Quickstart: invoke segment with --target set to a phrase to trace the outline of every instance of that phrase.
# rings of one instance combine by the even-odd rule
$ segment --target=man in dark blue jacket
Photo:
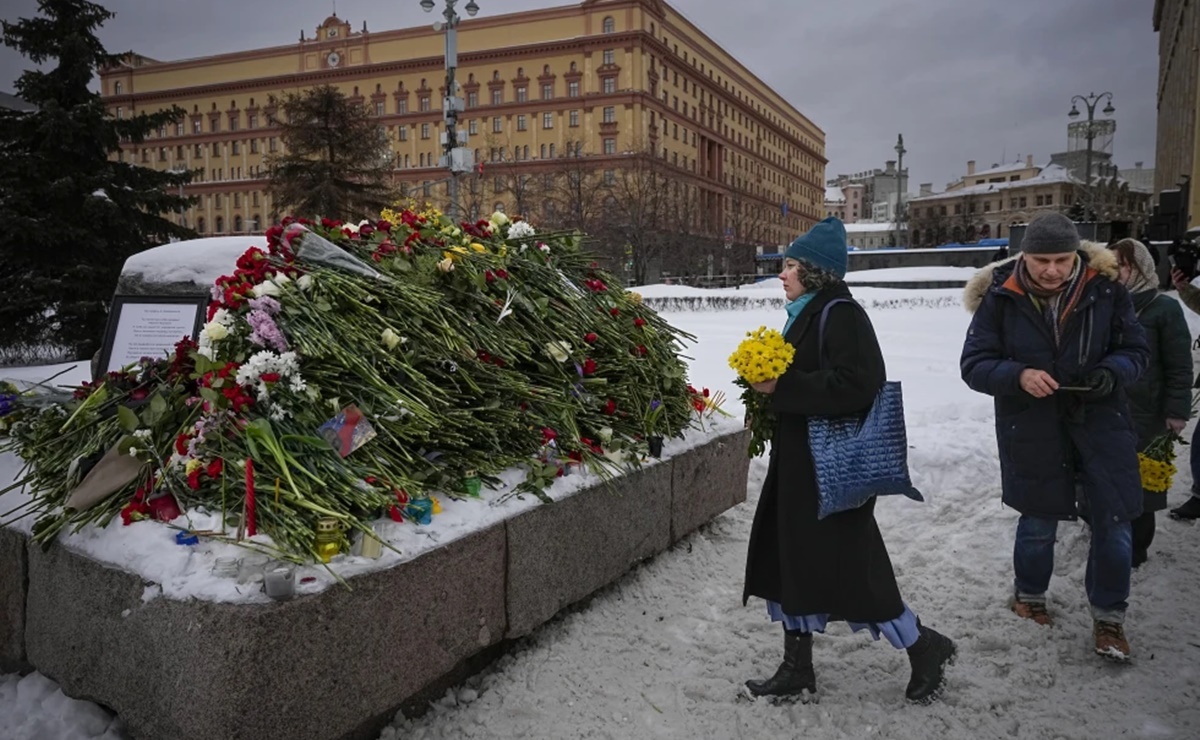
[[[1118,265],[1113,253],[1095,244],[1082,247],[1074,224],[1062,214],[1048,213],[1031,220],[1022,243],[1023,255],[985,268],[970,281],[963,300],[974,315],[963,350],[960,372],[971,389],[994,396],[1004,503],[1020,512],[1014,551],[1015,590],[1014,613],[1042,625],[1051,624],[1045,598],[1053,568],[1054,545],[1058,521],[1076,519],[1076,486],[1080,486],[1091,511],[1092,535],[1086,574],[1086,588],[1092,611],[1096,652],[1105,657],[1126,661],[1131,653],[1123,628],[1129,590],[1132,553],[1131,521],[1141,514],[1143,498],[1134,430],[1124,390],[1138,379],[1148,364],[1148,348],[1128,291],[1118,283]]]

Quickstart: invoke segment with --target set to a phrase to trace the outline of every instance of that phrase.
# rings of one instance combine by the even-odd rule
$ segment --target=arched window
[[[123,93],[123,83],[120,81],[116,81],[114,84],[114,94],[119,95]]]
[[[549,157],[552,159],[556,157],[556,146],[552,142],[549,146]]]
[[[615,32],[615,21],[612,16],[604,17],[603,24],[603,33],[610,34]]]
[[[493,81],[500,81],[500,73],[498,70],[494,70],[493,75]]]
[[[540,147],[540,159],[546,159],[547,155],[547,145],[543,143]]]
[[[234,222],[233,233],[241,233],[243,230],[243,220],[241,215],[235,215]]]
[[[525,145],[523,151],[523,158],[524,160],[528,160],[530,158],[529,147],[528,145]]]
[[[215,233],[224,233],[224,221],[222,216],[217,216],[215,219]]]
[[[543,70],[543,75],[548,76],[551,74],[551,69],[549,64],[545,64]]]
[[[569,67],[569,71],[573,73],[577,71],[577,66],[576,62],[572,61]]]
[[[253,231],[257,233],[261,230],[261,220],[260,215],[256,213],[252,217],[252,221],[250,227]]]
[[[204,234],[206,230],[206,223],[204,217],[198,217],[196,224],[196,231],[201,234]]]

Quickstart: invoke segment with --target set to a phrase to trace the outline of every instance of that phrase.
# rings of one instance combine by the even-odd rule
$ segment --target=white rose
[[[281,288],[292,282],[290,278],[286,274],[281,272],[276,274],[272,279],[273,282]]]
[[[311,275],[305,274],[298,278],[296,281],[297,286],[302,290],[307,291],[311,286],[313,281]]]
[[[551,251],[549,245],[542,243],[537,246],[541,251],[548,254]]]
[[[611,427],[603,427],[597,432],[600,439],[604,444],[608,444],[612,439],[614,431]]]
[[[437,263],[438,269],[444,273],[447,273],[455,269],[455,265],[453,259],[448,257]]]
[[[282,295],[278,285],[270,281],[266,281],[255,286],[252,290],[255,297],[269,296],[276,297]]]
[[[359,226],[354,224],[347,223],[343,225],[343,230],[348,231],[353,234],[357,234],[359,231]]]
[[[202,333],[212,342],[219,341],[228,337],[229,332],[225,325],[217,321],[212,321],[205,325]]]
[[[545,345],[545,352],[558,363],[566,362],[569,358],[570,345],[566,341],[550,342]]]
[[[389,327],[382,331],[381,340],[386,347],[390,350],[394,349],[403,341],[401,337]]]
[[[496,211],[489,217],[489,221],[494,230],[498,229],[503,226],[511,223],[510,219],[501,211]]]

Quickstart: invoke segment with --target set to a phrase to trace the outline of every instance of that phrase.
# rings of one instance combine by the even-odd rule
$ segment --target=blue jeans
[[[1190,448],[1190,467],[1193,479],[1192,490],[1192,494],[1196,496],[1200,496],[1200,449],[1197,449],[1200,444],[1200,425],[1197,425],[1193,432]]]
[[[1114,522],[1101,501],[1090,500],[1091,520],[1091,540],[1085,578],[1085,586],[1094,620],[1123,624],[1129,594],[1132,559],[1132,527],[1130,522]],[[1014,552],[1015,589],[1018,597],[1025,602],[1044,602],[1053,570],[1054,550],[1058,521],[1022,514],[1017,525]]]

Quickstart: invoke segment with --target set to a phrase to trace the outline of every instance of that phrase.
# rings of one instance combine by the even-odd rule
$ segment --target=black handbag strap
[[[850,304],[856,307],[861,311],[863,307],[851,298],[837,298],[832,300],[824,306],[820,315],[818,325],[818,345],[819,369],[826,369],[826,357],[824,341],[824,335],[829,313],[833,306],[841,303]]]

